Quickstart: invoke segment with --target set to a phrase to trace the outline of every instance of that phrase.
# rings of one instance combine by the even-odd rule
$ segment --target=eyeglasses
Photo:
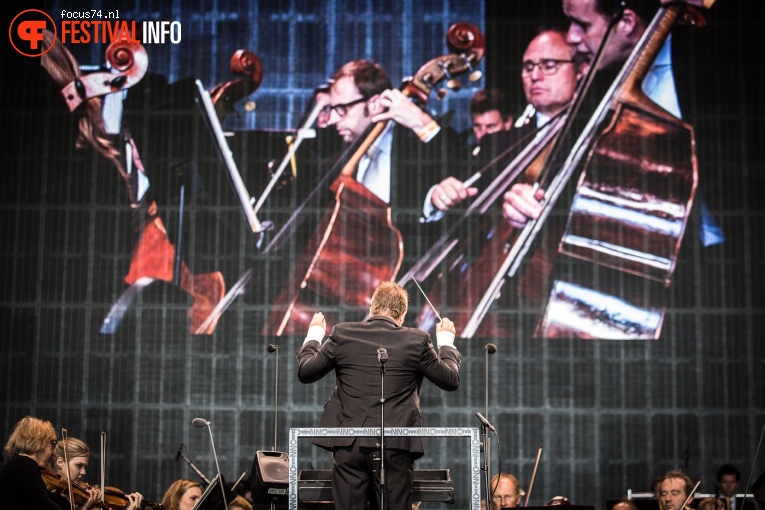
[[[547,59],[543,59],[538,62],[530,61],[524,61],[522,64],[522,70],[523,74],[531,74],[535,67],[539,67],[541,73],[546,76],[555,74],[558,71],[561,64],[570,63],[574,62],[571,60]]]
[[[323,108],[322,111],[323,114],[329,116],[333,110],[337,113],[339,117],[343,117],[347,114],[349,109],[357,104],[367,101],[368,98],[362,97],[352,101],[344,104],[334,105],[328,105]]]
[[[55,440],[50,440],[51,445],[54,449],[57,446],[58,442],[58,441],[54,439]]]

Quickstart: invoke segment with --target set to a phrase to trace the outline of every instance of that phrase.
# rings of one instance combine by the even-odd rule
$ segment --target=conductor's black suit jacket
[[[377,349],[381,347],[388,351],[388,360],[385,366],[385,427],[418,427],[422,425],[419,403],[419,390],[425,377],[444,390],[453,391],[459,386],[461,355],[455,348],[444,346],[436,352],[429,334],[419,329],[400,327],[392,319],[382,316],[373,316],[366,321],[337,324],[330,335],[321,345],[315,341],[307,342],[297,350],[298,379],[304,383],[314,382],[335,369],[336,385],[318,423],[319,427],[379,427],[381,419],[380,409],[381,387]],[[419,437],[386,437],[386,447],[409,451],[415,459],[424,455],[423,439]],[[322,437],[313,439],[314,444],[329,449],[351,445],[356,437]],[[378,437],[358,437],[360,447],[377,447]]]

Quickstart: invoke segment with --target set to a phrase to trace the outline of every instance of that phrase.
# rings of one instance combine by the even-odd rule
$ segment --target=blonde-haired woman
[[[60,476],[63,480],[78,484],[81,482],[89,463],[90,453],[89,447],[80,439],[69,437],[68,439],[59,441],[48,463],[48,467],[50,471]],[[100,496],[100,491],[95,488],[88,488],[86,491],[88,495],[88,499],[83,505],[79,506],[79,510],[86,510],[94,507]],[[61,506],[68,507],[69,503],[68,499],[63,495],[53,493],[52,499]],[[69,473],[67,476],[65,457],[69,462]]]
[[[4,510],[65,510],[52,500],[40,473],[45,469],[57,443],[55,430],[50,422],[34,417],[26,416],[15,425],[5,446],[5,451],[11,456],[0,472],[0,499]]]
[[[161,502],[162,510],[191,510],[202,494],[202,489],[199,483],[186,479],[179,479],[172,484],[167,490]]]
[[[49,470],[61,476],[64,481],[68,479],[75,483],[87,486],[83,481],[89,463],[91,451],[85,442],[77,438],[70,437],[59,442],[49,462]],[[96,507],[102,492],[96,487],[90,487],[85,490],[89,497],[85,503],[78,507],[79,510],[85,510]],[[135,510],[140,508],[143,498],[142,494],[136,493],[125,495],[128,503],[124,510]],[[68,507],[68,500],[54,493],[53,499],[61,505],[63,501]],[[66,468],[68,459],[69,474]]]

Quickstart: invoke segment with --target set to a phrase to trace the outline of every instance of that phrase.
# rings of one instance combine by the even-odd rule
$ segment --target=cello
[[[360,160],[392,123],[378,122],[352,146],[354,151],[343,165],[329,189],[335,194],[335,204],[322,218],[297,262],[295,271],[296,281],[289,281],[284,285],[271,310],[263,329],[263,334],[281,335],[303,333],[308,327],[317,300],[350,306],[368,307],[372,291],[383,281],[393,279],[400,268],[403,258],[403,244],[401,234],[392,221],[391,207],[355,179],[355,172]],[[457,87],[455,76],[468,72],[475,72],[475,68],[484,55],[484,38],[477,28],[467,23],[458,23],[451,26],[447,34],[447,44],[452,53],[432,59],[420,68],[413,78],[405,80],[401,89],[404,95],[420,103],[425,103],[436,84],[447,78],[449,88]]]
[[[516,316],[539,314],[534,337],[626,338],[658,338],[666,306],[666,296],[695,193],[696,175],[693,128],[649,100],[639,88],[643,78],[677,19],[698,25],[703,22],[695,10],[676,4],[659,10],[619,74],[567,154],[560,167],[555,157],[544,161],[538,186],[546,190],[543,214],[517,233],[500,221],[490,236],[490,240],[457,282],[463,312],[470,310],[459,336],[495,335],[496,324],[483,322],[493,302],[503,295],[510,308],[527,306]],[[564,232],[546,222],[559,198],[568,190],[567,184],[584,163]],[[547,182],[552,168],[560,170]],[[507,281],[512,277],[516,287],[510,288]]]

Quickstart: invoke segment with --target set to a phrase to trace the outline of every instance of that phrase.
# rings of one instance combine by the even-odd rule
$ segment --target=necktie
[[[375,182],[379,173],[379,158],[378,158],[380,151],[378,148],[373,146],[368,150],[366,155],[369,159],[369,164],[362,178],[362,182],[368,189],[374,189]]]
[[[731,504],[730,497],[727,497],[726,495],[725,500],[726,506],[726,510],[731,510]]]

